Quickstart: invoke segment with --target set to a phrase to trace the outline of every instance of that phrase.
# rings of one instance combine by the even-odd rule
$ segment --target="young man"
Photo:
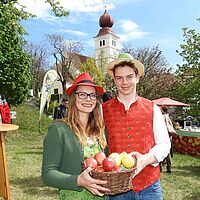
[[[139,82],[139,78],[144,75],[144,66],[140,61],[136,60],[129,54],[120,54],[117,59],[111,62],[108,67],[109,73],[114,80],[118,91],[118,96],[103,104],[103,114],[105,123],[108,133],[108,153],[116,152],[120,153],[124,151],[130,153],[136,157],[137,161],[136,171],[132,183],[133,186],[131,191],[121,194],[113,196],[109,196],[108,199],[113,200],[121,199],[122,200],[130,199],[147,200],[162,200],[162,192],[159,179],[160,177],[159,162],[163,160],[168,155],[170,148],[170,142],[168,134],[161,111],[153,102],[144,98],[138,96],[136,90],[136,86]]]

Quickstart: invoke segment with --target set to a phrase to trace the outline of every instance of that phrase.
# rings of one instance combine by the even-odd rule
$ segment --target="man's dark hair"
[[[134,71],[137,76],[138,74],[138,70],[135,66],[134,63],[133,63],[129,61],[123,61],[119,63],[114,66],[113,70],[113,74],[115,77],[115,72],[116,68],[121,67],[129,66],[129,67],[133,68]]]

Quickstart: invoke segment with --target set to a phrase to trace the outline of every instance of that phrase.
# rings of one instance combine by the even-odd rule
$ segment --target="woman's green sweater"
[[[82,146],[78,141],[77,138],[68,125],[63,122],[55,122],[49,127],[48,132],[44,140],[43,147],[43,154],[42,173],[42,177],[44,184],[48,186],[53,187],[60,189],[60,199],[67,199],[79,196],[78,200],[79,199],[105,199],[100,197],[93,195],[87,191],[82,187],[77,187],[77,178],[80,174],[82,172],[82,168],[81,164],[84,159],[84,154]]]
[[[47,134],[44,140],[43,147],[44,147],[43,152],[42,174],[42,178],[45,185],[62,189],[66,189],[80,191],[84,188],[77,187],[77,178],[79,174],[80,174],[82,170],[81,163],[83,160],[83,150],[76,137],[71,130],[69,126],[62,122],[55,122],[50,126]]]

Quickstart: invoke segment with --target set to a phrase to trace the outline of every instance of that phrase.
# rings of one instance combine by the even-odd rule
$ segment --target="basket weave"
[[[132,180],[135,169],[136,168],[132,168],[132,169],[121,171],[105,172],[101,172],[91,171],[91,176],[96,179],[103,180],[109,181],[108,182],[105,186],[106,187],[110,189],[110,192],[105,194],[113,195],[121,193],[126,192],[132,189]]]

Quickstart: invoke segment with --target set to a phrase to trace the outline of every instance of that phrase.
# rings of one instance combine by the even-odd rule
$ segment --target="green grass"
[[[38,131],[38,118],[39,112],[36,107],[26,105],[22,105],[11,109],[17,111],[17,119],[13,123],[19,125],[19,130],[6,133],[6,151],[8,166],[9,177],[10,181],[11,199],[14,200],[59,200],[58,190],[56,189],[44,186],[41,179],[42,147],[43,139],[47,131],[48,125],[53,121],[44,115],[42,119],[41,132]],[[161,176],[161,182],[163,189],[164,200],[200,200],[200,158],[194,157],[187,155],[182,155],[175,153],[172,163],[172,174],[166,174],[164,167]]]

